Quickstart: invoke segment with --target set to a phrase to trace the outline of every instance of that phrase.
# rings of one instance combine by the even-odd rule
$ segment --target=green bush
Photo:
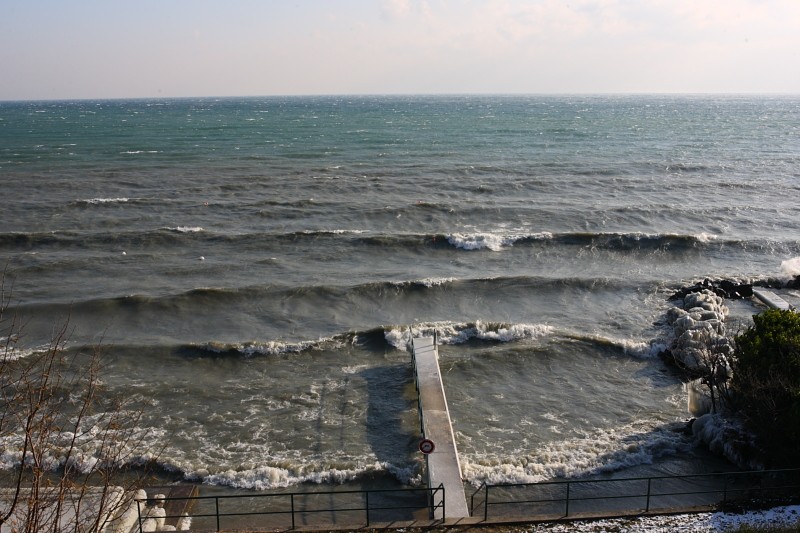
[[[744,416],[745,421],[754,432],[759,443],[766,453],[771,466],[800,466],[800,368],[800,315],[791,311],[773,309],[754,316],[754,325],[736,337],[736,353],[732,383],[737,405]]]

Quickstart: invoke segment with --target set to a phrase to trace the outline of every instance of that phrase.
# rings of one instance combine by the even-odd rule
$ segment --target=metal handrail
[[[800,489],[800,480],[787,484],[764,487],[731,488],[728,483],[733,477],[756,476],[762,479],[778,474],[787,474],[800,475],[800,469],[776,469],[778,470],[730,472],[705,474],[670,475],[606,479],[561,480],[535,483],[509,484],[500,484],[490,485],[484,482],[472,495],[471,506],[471,515],[475,515],[475,497],[481,490],[485,490],[484,510],[483,514],[484,520],[488,520],[488,506],[514,505],[532,503],[564,503],[564,518],[569,516],[571,502],[626,499],[635,498],[645,498],[645,509],[629,509],[650,512],[652,498],[670,496],[690,496],[706,494],[722,493],[722,499],[719,503],[726,504],[731,493],[737,493],[777,490],[787,491],[788,496],[792,490]],[[501,488],[564,486],[566,496],[558,498],[548,498],[533,500],[511,500],[490,502],[490,490]],[[640,481],[646,483],[646,491],[641,493],[612,494],[587,496],[575,496],[570,489],[574,486],[597,484],[621,484]],[[716,478],[724,481],[722,487],[705,490],[667,491],[653,492],[653,482],[663,480],[699,480]]]
[[[296,528],[296,515],[301,514],[364,511],[365,515],[365,526],[370,527],[370,512],[384,510],[419,509],[419,506],[398,505],[384,506],[369,505],[370,494],[424,492],[428,494],[427,500],[430,514],[434,516],[435,510],[441,508],[444,517],[445,501],[445,486],[441,484],[434,488],[415,488],[331,491],[315,492],[298,492],[275,494],[249,494],[176,497],[160,499],[161,502],[178,501],[192,502],[201,501],[214,501],[214,513],[193,513],[191,518],[215,518],[217,531],[221,530],[221,518],[230,517],[282,515],[290,515],[292,528]],[[348,495],[346,494],[364,494],[364,505],[351,507],[336,507],[305,510],[297,510],[294,501],[295,497],[318,497]],[[220,500],[240,500],[245,498],[250,499],[268,499],[272,500],[289,498],[290,510],[270,511],[266,510],[231,512],[220,512]],[[140,533],[144,522],[148,517],[142,515],[143,505],[151,499],[137,499],[138,520]],[[181,515],[166,515],[161,518],[168,519],[181,518]],[[441,490],[441,499],[437,502],[436,496]]]
[[[484,497],[484,515],[488,514],[487,513],[486,506],[488,502],[488,484],[484,481],[472,494],[470,498],[470,515],[474,516],[475,512],[475,496],[483,490],[485,492]]]
[[[412,327],[409,325],[409,331],[411,346],[412,363],[414,370],[414,378],[417,395],[417,399],[420,424],[420,434],[422,439],[426,438],[425,427],[424,412],[422,402],[422,397],[419,393],[420,388],[419,385],[419,377],[417,371],[415,352],[415,347]]]
[[[433,500],[436,494],[441,490],[441,499],[439,504],[431,504],[430,509],[430,515],[432,519],[435,515],[436,509],[441,508],[442,510],[442,521],[446,516],[446,511],[445,504],[446,500],[445,495],[445,487],[443,483],[439,483],[441,484],[430,492],[430,496]]]

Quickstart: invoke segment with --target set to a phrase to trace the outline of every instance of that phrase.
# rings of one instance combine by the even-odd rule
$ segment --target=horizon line
[[[695,97],[699,96],[756,97],[760,96],[779,97],[800,96],[800,92],[701,92],[647,92],[643,91],[619,92],[608,91],[606,92],[540,92],[469,92],[413,93],[321,93],[228,95],[152,96],[77,97],[31,98],[0,98],[0,103],[70,102],[105,101],[161,100],[217,99],[294,98],[306,98],[395,97],[416,97],[420,98],[441,97],[580,97],[615,96],[621,97],[634,96],[676,96]]]

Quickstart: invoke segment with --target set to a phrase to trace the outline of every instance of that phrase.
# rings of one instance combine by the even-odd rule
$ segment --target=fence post
[[[652,478],[648,477],[647,482],[647,490],[646,507],[645,512],[649,512],[650,504],[651,488],[651,484]]]
[[[369,507],[370,509],[369,500],[369,491],[365,491],[365,500],[366,522],[366,526],[368,527],[370,526],[370,522]]]
[[[489,485],[485,483],[485,496],[484,509],[484,521],[488,521],[488,514],[489,492]]]
[[[440,488],[442,492],[441,498],[442,506],[442,522],[444,522],[446,518],[446,501],[445,488],[443,484],[444,483],[440,483],[439,489]]]
[[[216,531],[220,531],[220,523],[219,502],[219,498],[215,496],[215,504],[216,526]]]
[[[137,506],[139,530],[140,533],[142,532],[142,523],[141,506],[141,502],[138,500],[136,500]]]
[[[728,473],[724,475],[723,496],[723,504],[727,504],[727,490],[729,477]]]
[[[291,517],[292,529],[295,529],[295,512],[294,497],[294,493],[290,493],[290,499]]]
[[[569,517],[569,512],[570,492],[570,488],[571,484],[568,480],[567,483],[566,493],[565,508],[565,517]]]

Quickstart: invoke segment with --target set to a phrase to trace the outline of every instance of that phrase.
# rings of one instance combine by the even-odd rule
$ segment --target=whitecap
[[[404,287],[416,285],[425,287],[426,288],[430,288],[447,284],[455,281],[459,278],[449,277],[443,278],[427,278],[411,281],[399,281],[391,282],[391,284],[397,287]]]
[[[50,349],[49,346],[42,346],[34,348],[18,348],[15,344],[17,338],[15,334],[10,340],[8,337],[0,337],[0,345],[3,351],[2,358],[5,361],[14,361],[26,358],[32,355],[41,354],[45,353]]]
[[[194,233],[203,232],[204,228],[196,226],[180,226],[176,227],[166,227],[162,229],[182,233]]]
[[[717,235],[704,232],[701,233],[695,236],[698,242],[703,243],[705,244],[717,239],[718,237]]]
[[[123,197],[118,197],[114,198],[93,198],[89,199],[79,200],[79,202],[87,204],[96,204],[119,203],[125,203],[129,201],[129,198]]]
[[[322,349],[323,345],[329,346],[333,349],[341,347],[342,343],[334,338],[321,338],[313,341],[301,341],[293,342],[273,341],[259,342],[255,341],[251,342],[231,344],[219,343],[213,341],[203,345],[203,348],[211,352],[218,353],[222,353],[230,351],[235,351],[240,353],[245,356],[250,357],[260,355],[278,355],[292,353],[299,353],[307,350],[316,349]]]
[[[410,345],[412,337],[436,335],[439,344],[461,344],[473,339],[500,342],[509,342],[517,340],[538,338],[554,332],[554,327],[544,324],[501,324],[478,321],[474,323],[460,323],[440,322],[420,324],[416,324],[411,328],[391,328],[385,332],[385,340],[392,346],[399,349],[405,349]]]
[[[457,248],[468,250],[473,250],[488,249],[494,251],[500,251],[502,248],[512,246],[519,238],[519,236],[506,236],[489,233],[482,233],[468,234],[456,233],[447,236],[448,242]]]
[[[664,348],[663,344],[648,342],[642,340],[630,339],[622,339],[598,335],[585,337],[579,336],[574,337],[578,339],[586,339],[597,344],[617,347],[621,349],[625,354],[644,359],[656,357]]]
[[[426,278],[419,280],[415,282],[428,288],[447,284],[453,282],[457,280],[457,278],[449,277],[444,278]]]

